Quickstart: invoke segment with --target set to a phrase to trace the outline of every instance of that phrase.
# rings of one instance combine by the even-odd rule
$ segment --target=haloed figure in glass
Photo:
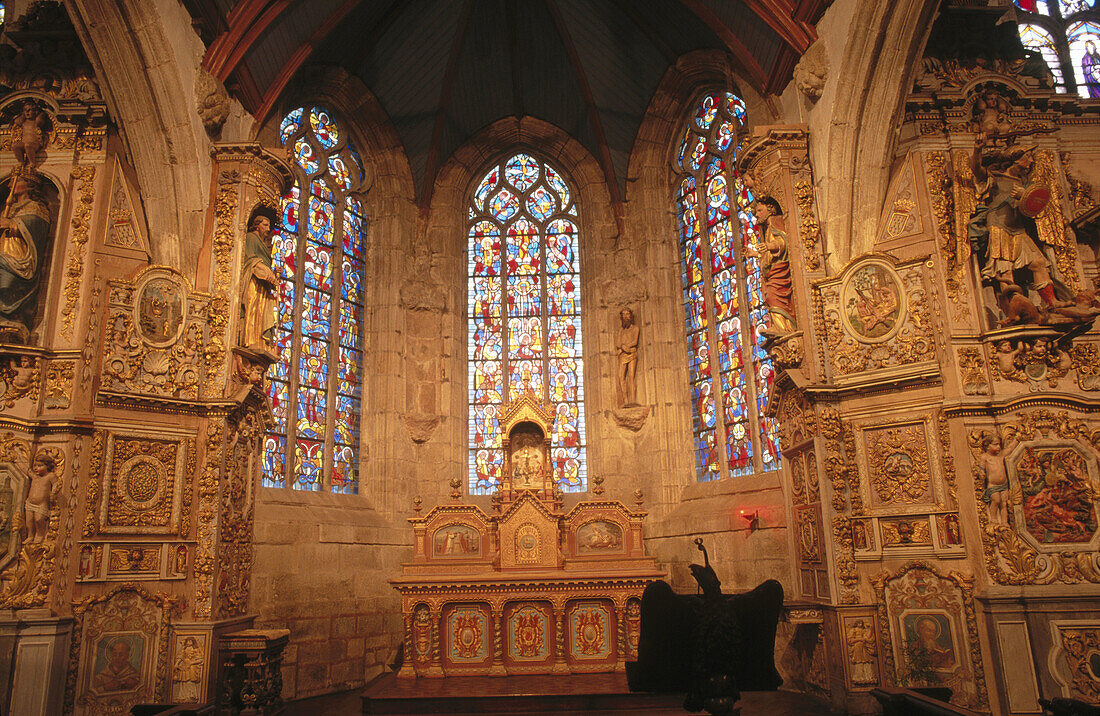
[[[1082,58],[1081,63],[1082,71],[1087,89],[1089,98],[1100,98],[1100,53],[1097,52],[1096,43],[1090,40],[1085,43],[1085,52]]]

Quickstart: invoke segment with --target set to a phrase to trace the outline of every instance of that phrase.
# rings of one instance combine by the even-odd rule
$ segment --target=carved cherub
[[[58,451],[46,448],[39,451],[32,460],[29,490],[25,502],[26,544],[40,544],[46,537],[48,526],[50,508],[55,485],[58,479]]]
[[[21,392],[23,392],[31,388],[35,378],[36,366],[36,362],[33,357],[24,355],[25,356],[12,357],[10,365],[12,374],[11,386]]]
[[[34,167],[39,163],[41,153],[48,144],[49,134],[52,124],[47,114],[41,110],[34,101],[29,99],[24,101],[21,112],[14,118],[11,125],[12,151],[19,165]]]
[[[1014,347],[1012,342],[1008,340],[1003,340],[995,345],[994,359],[997,365],[998,370],[1002,377],[1010,379],[1020,370],[1016,365],[1016,361],[1025,348],[1021,341]]]
[[[977,472],[984,476],[986,485],[982,500],[987,503],[987,514],[991,524],[1008,525],[1008,494],[1009,486],[1003,454],[1010,452],[1018,443],[1015,429],[1010,426],[1004,429],[1004,440],[995,433],[984,431],[976,435],[972,434],[971,443],[981,451],[977,457],[975,467]]]

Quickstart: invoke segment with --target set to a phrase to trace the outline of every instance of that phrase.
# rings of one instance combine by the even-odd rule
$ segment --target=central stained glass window
[[[1100,99],[1100,10],[1096,6],[1096,0],[1014,0],[1020,39],[1025,48],[1039,53],[1050,70],[1054,80],[1056,91],[1075,93],[1085,99]]]
[[[679,220],[679,238],[693,416],[693,436],[699,481],[774,470],[779,468],[778,424],[765,415],[774,375],[773,363],[762,347],[767,320],[759,261],[745,252],[758,228],[751,208],[753,198],[736,167],[740,131],[747,111],[741,99],[730,92],[713,92],[700,99],[686,123],[673,163],[677,178],[676,204]]]
[[[355,494],[358,490],[358,461],[362,372],[362,297],[364,212],[355,192],[363,180],[362,163],[346,131],[338,127],[327,109],[318,106],[296,108],[282,120],[279,137],[294,159],[294,185],[281,201],[281,216],[273,233],[272,268],[278,282],[274,336],[278,360],[271,366],[267,388],[276,425],[265,439],[264,486]]]
[[[500,483],[503,466],[502,438],[499,419],[502,405],[525,394],[550,403],[556,414],[551,442],[551,468],[562,491],[579,492],[587,488],[577,210],[574,193],[559,171],[528,153],[517,153],[490,167],[474,190],[468,206],[468,378],[469,400],[469,493],[490,495]]]

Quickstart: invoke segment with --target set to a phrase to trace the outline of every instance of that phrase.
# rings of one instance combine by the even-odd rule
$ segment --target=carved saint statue
[[[242,316],[241,343],[243,347],[263,350],[274,343],[274,314],[276,278],[272,270],[272,219],[264,214],[256,214],[251,221],[244,248],[241,296]]]
[[[757,200],[755,206],[760,236],[760,241],[749,246],[746,251],[747,255],[759,258],[762,271],[765,304],[768,308],[769,324],[763,331],[765,336],[779,336],[789,334],[795,330],[792,302],[792,284],[785,226],[782,209],[775,199],[765,196]]]
[[[1058,278],[1052,262],[1053,248],[1039,239],[1034,218],[1045,208],[1051,191],[1033,178],[1034,147],[1009,147],[982,153],[988,139],[984,133],[978,133],[971,159],[971,167],[977,184],[979,201],[970,219],[968,234],[974,252],[981,264],[981,276],[993,285],[1000,307],[1009,318],[1006,322],[1030,322],[1019,318],[1032,316],[1032,312],[1014,305],[1022,296],[1022,287],[1029,287],[1038,293],[1047,309],[1064,307],[1072,303],[1073,295]]]
[[[20,167],[34,167],[38,165],[42,157],[42,153],[48,144],[50,131],[52,124],[47,114],[41,110],[33,100],[28,99],[23,102],[22,110],[13,120],[11,126],[11,144],[13,153]]]
[[[848,643],[852,682],[859,684],[875,683],[877,681],[875,673],[874,657],[876,652],[874,631],[869,627],[864,619],[857,619],[847,627],[846,637]]]
[[[622,403],[620,407],[636,405],[636,371],[639,340],[639,328],[635,322],[633,312],[628,308],[623,308],[620,312],[620,320],[621,324],[616,337],[616,346],[618,358],[618,368],[617,373],[618,385]]]
[[[36,299],[41,275],[43,259],[50,228],[49,211],[43,194],[42,177],[30,168],[15,170],[10,180],[8,197],[0,217],[0,341],[28,342],[37,304]]]
[[[57,457],[49,450],[43,449],[36,454],[32,463],[29,490],[24,504],[26,529],[26,544],[42,543],[47,535],[52,494],[57,480]]]
[[[195,637],[188,636],[184,640],[174,662],[172,678],[175,688],[174,699],[179,702],[186,703],[192,703],[201,701],[200,688],[205,659],[203,651],[199,646]]]

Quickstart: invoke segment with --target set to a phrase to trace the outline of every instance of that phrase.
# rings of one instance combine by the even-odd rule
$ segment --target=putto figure
[[[24,101],[21,112],[13,119],[11,126],[11,144],[13,153],[20,167],[34,167],[38,165],[43,157],[43,153],[49,141],[49,133],[52,127],[52,123],[47,114],[32,100],[28,99]]]

